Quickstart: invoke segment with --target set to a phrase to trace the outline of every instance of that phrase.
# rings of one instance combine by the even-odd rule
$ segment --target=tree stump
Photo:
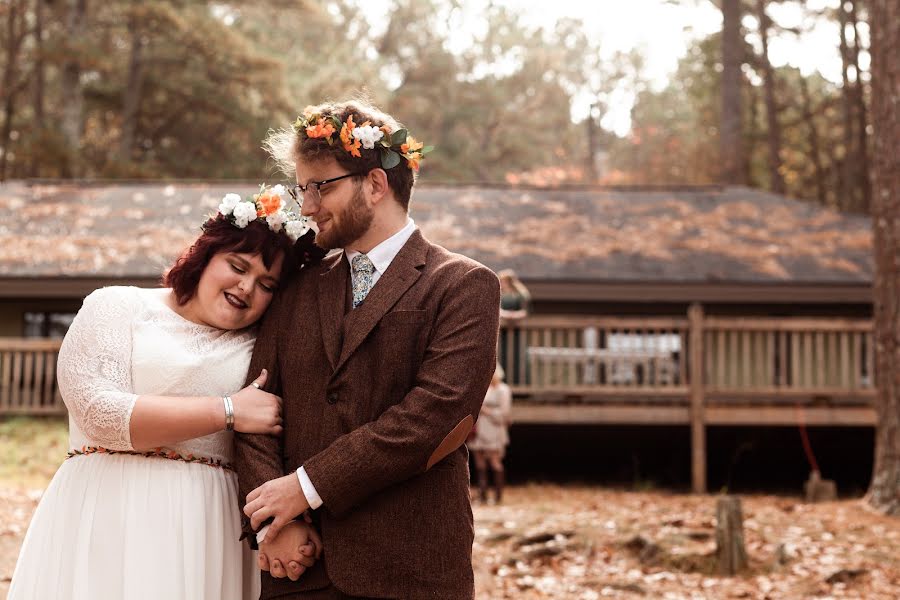
[[[833,480],[828,480],[822,479],[820,474],[816,469],[810,472],[810,477],[804,485],[805,496],[806,502],[810,503],[834,501],[837,497],[836,484]]]
[[[736,574],[747,567],[748,562],[743,535],[741,503],[739,497],[725,496],[718,500],[716,510],[716,533],[718,568],[720,574],[731,576]]]

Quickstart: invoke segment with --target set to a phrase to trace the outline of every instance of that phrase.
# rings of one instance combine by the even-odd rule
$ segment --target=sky
[[[639,48],[645,56],[645,73],[654,89],[663,88],[692,43],[698,39],[720,30],[722,26],[721,11],[709,0],[551,0],[493,0],[519,12],[524,23],[531,26],[551,26],[554,20],[567,17],[580,20],[589,34],[600,40],[602,51],[609,54]],[[799,37],[789,34],[772,38],[769,45],[770,59],[774,66],[792,65],[807,75],[815,71],[834,83],[841,82],[841,62],[838,52],[839,32],[837,24],[826,21],[805,21],[799,3],[770,4],[767,12],[778,24],[789,27],[802,27],[806,32]],[[453,45],[463,49],[480,27],[479,16],[488,0],[462,0],[464,25],[453,30],[451,40]],[[630,128],[630,112],[634,98],[623,92],[614,96],[607,112],[601,120],[602,126],[624,136]],[[364,0],[372,27],[377,28],[385,22],[391,0]],[[572,120],[581,120],[586,116],[590,102],[589,98],[579,98],[572,108]],[[806,0],[807,7],[814,10],[837,6],[840,0]],[[745,16],[745,26],[752,31],[756,26],[756,18]],[[868,55],[861,55],[861,68],[867,69]],[[863,23],[861,35],[866,43],[867,31]],[[758,45],[758,40],[751,38],[751,43]]]

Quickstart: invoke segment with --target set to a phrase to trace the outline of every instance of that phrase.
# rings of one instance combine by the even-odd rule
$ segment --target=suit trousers
[[[332,585],[322,589],[308,591],[296,596],[297,600],[378,600],[367,598],[347,595]]]

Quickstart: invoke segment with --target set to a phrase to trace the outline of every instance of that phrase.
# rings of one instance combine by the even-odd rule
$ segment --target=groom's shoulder
[[[470,257],[449,250],[439,245],[428,242],[430,246],[426,261],[423,284],[441,296],[445,293],[456,294],[467,296],[474,294],[485,297],[496,295],[499,303],[499,281],[497,275],[488,267]]]
[[[426,263],[429,270],[439,272],[442,276],[453,275],[457,274],[461,276],[473,271],[491,275],[491,276],[496,277],[491,269],[479,262],[465,255],[451,251],[437,244],[427,241],[430,247]]]

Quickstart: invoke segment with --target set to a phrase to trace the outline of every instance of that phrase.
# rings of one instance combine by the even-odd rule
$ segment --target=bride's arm
[[[223,399],[219,397],[186,397],[138,396],[132,412],[129,426],[132,445],[137,450],[151,449],[218,432],[225,428],[225,412]]]
[[[225,428],[225,407],[222,397],[171,397],[142,395],[138,397],[131,415],[130,426],[132,443],[135,449],[150,449],[218,432]],[[249,385],[232,396],[235,431],[242,432],[275,435],[280,435],[282,431],[280,413],[281,401],[279,397]],[[254,380],[261,388],[266,385],[267,374],[264,369]]]
[[[90,440],[110,450],[135,450],[150,449],[217,432],[225,428],[225,410],[222,397],[184,397],[140,396],[134,393],[131,377],[132,333],[131,320],[137,309],[134,289],[112,287],[100,289],[90,294],[72,324],[60,349],[57,372],[60,392],[69,411],[79,428]],[[233,396],[235,403],[235,426],[255,430],[266,426],[265,433],[274,433],[278,416],[278,402],[275,397],[253,388],[246,389]],[[264,410],[266,404],[276,407],[274,411]]]
[[[135,291],[127,288],[112,287],[97,290],[88,295],[68,330],[59,352],[57,368],[59,391],[71,417],[80,429],[92,442],[111,450],[133,450],[129,422],[137,397],[133,392],[130,363],[132,346],[131,323],[136,307]]]

